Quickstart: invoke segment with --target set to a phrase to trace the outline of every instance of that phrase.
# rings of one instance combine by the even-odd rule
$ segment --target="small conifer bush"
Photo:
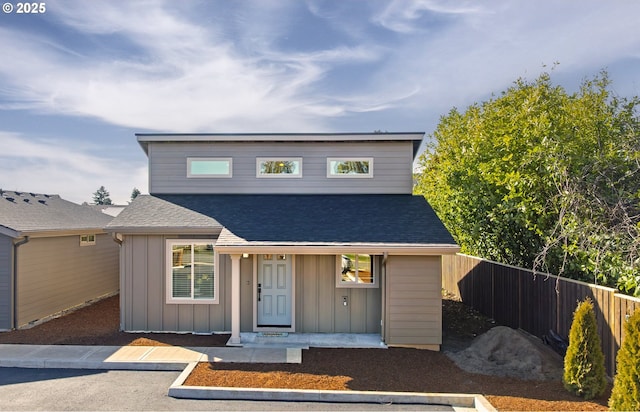
[[[637,411],[640,410],[640,310],[636,310],[634,314],[628,318],[624,325],[625,336],[616,358],[617,370],[615,377],[611,396],[609,400],[609,406],[611,410]]]
[[[568,348],[564,360],[563,384],[568,391],[585,399],[592,399],[602,394],[606,388],[606,378],[604,366],[604,356],[602,351],[592,302],[588,297],[585,301],[579,303],[575,311],[570,331]]]

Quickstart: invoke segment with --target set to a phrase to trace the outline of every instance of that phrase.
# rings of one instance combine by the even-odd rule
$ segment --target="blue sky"
[[[432,134],[440,117],[454,107],[463,108],[505,90],[519,77],[533,79],[559,61],[552,73],[553,80],[574,92],[582,80],[608,69],[615,91],[624,98],[640,94],[640,1],[538,0],[437,1],[433,0],[337,0],[333,1],[273,0],[98,1],[48,0],[43,14],[0,13],[0,189],[59,194],[74,202],[91,201],[93,191],[104,184],[115,203],[126,203],[134,186],[147,192],[146,157],[134,138],[135,132],[321,132],[422,131]]]

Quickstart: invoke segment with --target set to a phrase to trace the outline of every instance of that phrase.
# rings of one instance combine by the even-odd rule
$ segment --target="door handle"
[[[261,300],[261,285],[262,284],[258,283],[258,287],[257,291],[258,295],[258,302],[262,301]]]

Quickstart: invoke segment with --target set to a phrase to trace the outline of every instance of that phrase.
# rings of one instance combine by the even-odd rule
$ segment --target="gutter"
[[[13,312],[11,328],[12,330],[17,328],[18,320],[18,259],[18,250],[19,246],[23,245],[29,242],[29,236],[25,236],[22,240],[17,242],[13,243],[13,265],[12,288]]]

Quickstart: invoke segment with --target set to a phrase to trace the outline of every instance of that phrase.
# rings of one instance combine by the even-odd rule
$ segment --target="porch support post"
[[[231,262],[231,336],[227,344],[230,345],[241,345],[240,332],[240,265],[241,254],[230,254]]]

